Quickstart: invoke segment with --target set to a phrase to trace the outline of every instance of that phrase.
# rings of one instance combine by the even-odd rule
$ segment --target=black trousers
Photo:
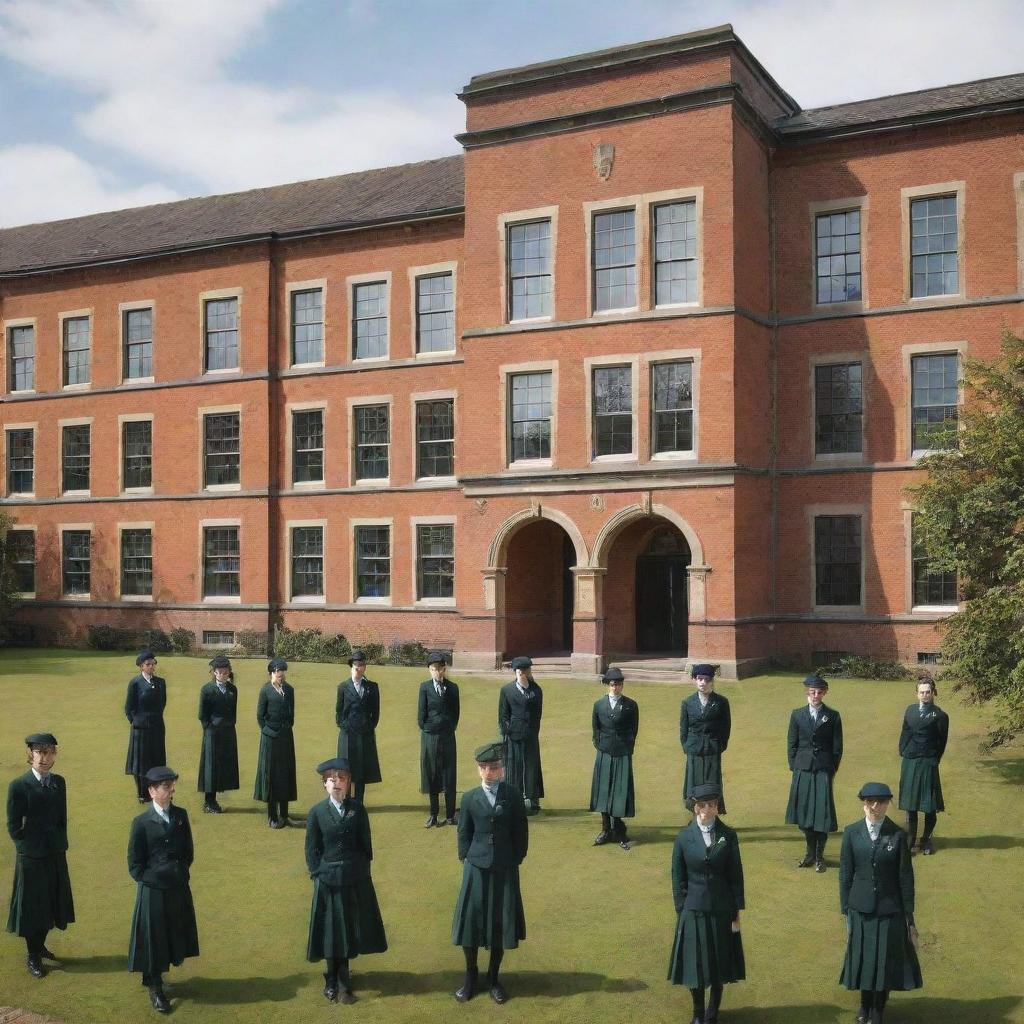
[[[455,809],[455,790],[444,790],[445,816],[446,820],[454,817]],[[440,812],[440,792],[432,790],[429,794],[429,806],[431,816],[438,817]]]

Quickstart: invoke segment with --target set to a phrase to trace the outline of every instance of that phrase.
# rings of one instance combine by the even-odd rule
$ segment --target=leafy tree
[[[18,590],[12,560],[12,554],[7,543],[7,534],[15,522],[14,518],[4,510],[0,509],[0,644],[5,643],[12,614],[19,603],[17,596]]]
[[[1024,732],[1024,339],[1008,331],[1003,335],[1001,356],[992,363],[966,358],[963,367],[964,402],[957,430],[948,431],[941,440],[945,447],[921,459],[920,466],[928,471],[927,482],[910,489],[915,505],[915,522],[934,570],[958,572],[963,608],[944,622],[942,652],[954,690],[962,693],[971,704],[992,703],[997,717],[989,732],[989,747],[1003,745]]]

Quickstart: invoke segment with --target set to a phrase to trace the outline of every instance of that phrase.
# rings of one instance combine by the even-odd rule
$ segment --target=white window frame
[[[148,384],[155,382],[156,358],[156,333],[157,313],[155,300],[137,300],[118,304],[119,384],[130,386]],[[149,309],[151,313],[152,332],[151,336],[152,354],[152,372],[149,376],[131,378],[127,377],[126,346],[127,341],[125,333],[127,314],[132,311]]]
[[[15,395],[28,395],[37,393],[38,371],[39,333],[37,316],[5,319],[3,325],[5,380],[3,384],[3,391],[8,394]],[[24,327],[31,327],[33,332],[33,389],[14,389],[11,381],[12,371],[11,330]]]
[[[945,355],[958,354],[958,373],[962,373],[963,362],[968,350],[968,341],[955,342],[931,342],[903,345],[901,351],[905,389],[904,415],[903,420],[906,432],[904,447],[908,460],[915,461],[935,451],[931,449],[913,449],[913,387],[912,370],[914,357],[924,355]],[[963,410],[964,404],[962,381],[958,385],[958,410]],[[958,429],[960,422],[958,413]]]
[[[328,418],[328,408],[326,400],[287,403],[285,407],[286,439],[286,479],[288,489],[298,491],[322,490],[327,486]],[[323,478],[319,480],[295,482],[293,478],[294,460],[294,426],[293,417],[296,412],[318,411],[322,411],[323,433]]]
[[[95,368],[95,324],[94,309],[90,307],[76,310],[63,311],[58,313],[59,364],[59,378],[61,385],[61,391],[66,392],[86,391],[91,390],[93,383],[93,372]],[[89,381],[70,384],[64,383],[65,335],[65,324],[67,320],[86,318],[89,322]]]
[[[199,353],[200,374],[204,377],[212,377],[234,375],[241,372],[243,351],[243,289],[239,286],[201,292],[198,298],[199,335],[200,348]],[[238,359],[235,366],[216,369],[208,369],[206,363],[207,327],[206,316],[207,302],[235,298],[237,302]]]
[[[351,603],[363,606],[376,606],[389,607],[393,605],[396,578],[395,571],[395,526],[393,517],[371,517],[367,518],[351,518],[348,522],[349,549],[351,553],[351,567],[349,583]],[[358,551],[356,541],[356,533],[358,527],[389,528],[389,597],[358,596]]]
[[[33,535],[33,552],[34,580],[37,589],[38,588],[38,525],[33,523],[26,523],[16,522],[10,528],[9,532],[31,532]],[[34,600],[37,596],[38,589],[28,592],[16,592],[16,597],[21,600]]]
[[[530,209],[502,213],[497,216],[497,235],[499,279],[498,285],[502,306],[501,316],[499,322],[503,324],[524,324],[550,322],[556,319],[557,299],[557,245],[559,206],[554,205]],[[510,269],[508,265],[508,228],[512,226],[546,220],[551,222],[551,277],[552,281],[551,302],[551,314],[538,317],[519,318],[515,319],[511,318],[510,298],[508,286]]]
[[[868,195],[857,196],[808,203],[808,209],[810,236],[810,308],[830,312],[858,311],[869,308],[868,295],[867,250],[868,224],[870,205]],[[859,211],[860,217],[861,299],[824,303],[817,300],[817,218],[822,215],[848,212]]]
[[[699,462],[700,412],[700,381],[702,349],[677,349],[660,351],[640,356],[641,375],[646,393],[647,424],[644,434],[646,445],[644,452],[651,462]],[[654,451],[654,402],[653,375],[655,366],[666,363],[687,362],[691,364],[691,384],[692,392],[691,407],[693,423],[693,446],[690,450]]]
[[[3,428],[3,488],[7,498],[34,499],[36,495],[36,487],[38,475],[38,469],[36,456],[37,452],[39,432],[38,421],[18,423],[4,423]],[[19,430],[31,430],[33,434],[33,490],[29,492],[9,490],[10,468],[8,463],[9,447],[8,433]]]
[[[328,579],[327,574],[328,564],[328,521],[324,519],[296,519],[285,521],[284,541],[285,589],[288,602],[292,604],[315,605],[322,605],[327,603]],[[293,531],[302,528],[320,528],[322,535],[322,551],[323,569],[322,573],[323,595],[294,595],[293,588],[292,557]]]
[[[458,433],[458,417],[459,413],[458,392],[454,389],[429,392],[416,392],[410,395],[410,409],[411,427],[410,431],[412,458],[410,468],[410,478],[418,483],[433,485],[454,485],[457,478],[455,474],[448,476],[423,477],[419,476],[417,421],[417,408],[420,403],[439,401],[451,401],[453,405],[453,455]]]
[[[447,359],[456,352],[458,341],[458,264],[455,260],[411,267],[407,270],[410,298],[410,320],[411,352],[417,360],[428,361],[432,359]],[[418,349],[418,279],[440,276],[446,274],[451,275],[452,285],[453,335],[451,349],[421,353]]]
[[[93,434],[92,427],[94,417],[77,417],[79,418],[61,419],[57,420],[57,463],[60,487],[58,491],[63,496],[90,496],[92,491],[91,485],[93,480]],[[90,470],[89,474],[90,488],[84,489],[63,490],[63,437],[64,427],[90,426]]]
[[[873,552],[869,551],[870,537],[870,523],[868,506],[863,504],[818,504],[804,507],[807,524],[809,578],[810,582],[809,605],[813,613],[839,617],[847,616],[856,617],[865,614],[867,600],[866,587],[866,566],[870,555],[873,559]],[[860,602],[856,605],[820,605],[816,603],[816,574],[815,519],[820,516],[856,516],[860,518],[861,541],[860,579]]]
[[[155,478],[155,456],[156,448],[155,429],[153,428],[154,414],[150,413],[139,413],[135,414],[118,414],[118,494],[154,494],[154,486],[152,482]],[[124,424],[130,422],[144,422],[148,420],[151,424],[151,484],[147,487],[124,487]]]
[[[198,490],[211,493],[241,491],[243,474],[242,469],[244,426],[244,418],[241,404],[233,405],[211,406],[200,407],[197,411],[198,441],[198,476],[199,486]],[[239,425],[239,479],[238,483],[220,484],[207,484],[205,477],[205,444],[206,440],[205,425],[205,416],[237,414]]]
[[[815,353],[810,356],[808,364],[809,410],[809,455],[811,461],[818,464],[837,465],[859,465],[867,461],[867,451],[868,433],[866,428],[868,415],[868,383],[871,364],[869,351],[849,351],[833,353]],[[861,452],[817,453],[816,448],[816,371],[819,366],[826,366],[859,363],[861,367],[862,413],[861,438]]]
[[[198,549],[199,553],[197,579],[200,604],[208,605],[230,605],[242,603],[242,592],[244,579],[243,558],[243,552],[244,548],[241,518],[224,518],[220,519],[203,519],[198,522]],[[204,541],[206,528],[233,527],[238,529],[239,547],[239,595],[211,596],[204,596],[205,564],[205,548]]]
[[[416,516],[410,518],[412,565],[411,577],[413,602],[415,607],[455,608],[457,603],[456,591],[458,579],[458,567],[456,553],[457,517],[453,515],[440,515],[436,516]],[[453,596],[449,598],[444,597],[420,598],[418,592],[418,527],[428,525],[451,525],[453,529],[453,565],[455,570],[453,581]]]
[[[351,397],[347,399],[347,421],[349,425],[350,439],[349,449],[350,471],[349,481],[352,486],[371,488],[383,488],[390,487],[395,464],[394,437],[395,439],[393,395]],[[358,462],[356,453],[358,436],[355,420],[358,406],[386,405],[388,409],[388,426],[389,430],[388,453],[388,476],[384,478],[358,478]]]
[[[588,357],[584,359],[585,388],[584,403],[588,434],[588,454],[590,464],[625,463],[635,463],[639,461],[640,441],[639,418],[640,390],[640,355],[633,354]],[[632,402],[631,452],[620,454],[596,455],[596,419],[594,413],[594,371],[599,368],[618,366],[628,367],[630,371]]]
[[[346,295],[348,307],[348,324],[347,331],[348,343],[347,356],[345,362],[360,365],[386,363],[392,358],[393,322],[392,297],[393,293],[392,271],[388,270],[380,272],[346,276],[345,281]],[[383,356],[355,357],[355,290],[357,285],[369,284],[384,283],[386,291],[387,348]]]
[[[964,179],[940,183],[902,188],[900,193],[901,211],[901,252],[903,267],[903,293],[905,303],[915,307],[953,304],[965,301],[967,293],[966,270],[966,234],[965,230],[966,212],[966,184]],[[912,296],[911,208],[912,201],[955,195],[957,214],[957,259],[958,289],[956,293],[928,296]]]
[[[499,442],[501,446],[501,464],[507,469],[541,469],[553,467],[557,461],[559,361],[554,359],[541,361],[500,365],[498,369],[500,382],[500,411],[503,428]],[[513,460],[512,427],[511,378],[520,374],[551,372],[551,452],[548,458]]]
[[[285,286],[287,332],[286,342],[287,350],[284,365],[291,369],[324,367],[326,363],[328,322],[328,286],[326,277],[313,280],[298,282],[289,282]],[[323,335],[322,344],[323,356],[319,361],[292,363],[294,322],[293,293],[320,290],[321,294]]]
[[[117,522],[117,588],[119,600],[126,602],[139,603],[154,603],[153,594],[145,595],[132,595],[124,594],[122,590],[123,576],[123,560],[122,535],[125,530],[141,530],[146,529],[150,531],[151,543],[152,579],[154,589],[156,583],[155,560],[155,537],[156,529],[154,520],[143,522]]]
[[[94,559],[95,523],[58,523],[56,527],[57,531],[59,562],[58,563],[60,600],[64,601],[85,602],[92,600],[94,581]],[[84,594],[67,594],[64,590],[64,533],[72,531],[88,531],[90,535],[89,548],[90,556],[89,563],[90,585],[89,592]]]

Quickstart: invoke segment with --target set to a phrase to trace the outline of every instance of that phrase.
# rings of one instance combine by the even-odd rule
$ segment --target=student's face
[[[516,669],[515,672],[517,684],[524,689],[528,687],[530,680],[527,670],[520,669]]]
[[[702,694],[709,693],[713,688],[713,679],[702,675],[695,677],[694,681],[697,691]]]
[[[920,684],[917,688],[918,701],[927,704],[933,703],[934,699],[934,692],[930,684]]]
[[[150,676],[154,674],[157,662],[156,659],[145,659],[141,664],[141,669],[143,673]]]
[[[230,677],[231,671],[230,667],[219,667],[214,669],[214,675],[217,682],[223,683],[228,681]]]
[[[342,771],[338,771],[327,775],[324,779],[324,785],[327,792],[334,800],[340,803],[344,800],[348,793],[350,785],[350,773]]]
[[[808,687],[807,692],[808,705],[816,709],[821,707],[827,690],[816,687]]]
[[[365,674],[366,668],[366,662],[357,661],[352,663],[351,670],[352,678],[358,681],[362,679]]]
[[[431,678],[435,683],[441,682],[444,680],[446,667],[444,663],[435,663],[430,663],[429,667]]]
[[[285,680],[286,674],[286,670],[282,669],[275,669],[270,674],[271,681],[279,687],[282,685]]]
[[[694,806],[694,814],[699,824],[706,827],[714,823],[717,818],[719,811],[719,802],[717,798],[695,801]]]
[[[879,823],[885,818],[891,801],[889,798],[870,798],[863,801],[864,812],[867,818],[874,823]]]
[[[488,785],[493,785],[503,780],[504,776],[504,767],[503,762],[490,762],[483,764],[478,764],[478,771],[482,782]]]
[[[47,775],[50,771],[56,759],[57,753],[56,747],[51,745],[33,745],[31,749],[31,754],[32,758],[31,767],[41,775]]]
[[[160,807],[165,810],[169,807],[176,789],[176,780],[169,780],[155,785],[149,785],[149,793],[152,800]]]
[[[624,682],[623,680],[609,682],[608,686],[609,694],[617,697],[620,696],[623,690]]]

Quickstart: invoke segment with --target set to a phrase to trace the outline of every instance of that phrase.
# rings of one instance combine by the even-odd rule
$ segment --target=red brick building
[[[27,596],[21,621],[76,632],[91,624],[193,629],[205,644],[231,643],[240,631],[314,626],[359,640],[407,638],[452,646],[457,666],[492,668],[511,652],[567,652],[578,672],[648,652],[719,662],[726,676],[842,650],[914,663],[937,651],[936,623],[957,605],[956,581],[933,573],[916,553],[907,491],[939,425],[957,418],[959,360],[995,355],[1003,328],[1021,329],[1024,288],[1024,74],[803,112],[727,27],[473,77],[461,94],[468,114],[461,157],[0,231],[0,314],[4,329],[2,507],[18,519],[9,543]]]

